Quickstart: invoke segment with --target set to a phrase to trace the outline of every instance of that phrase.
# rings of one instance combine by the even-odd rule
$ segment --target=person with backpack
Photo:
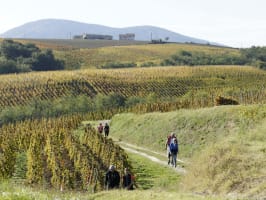
[[[175,138],[173,143],[170,144],[170,150],[172,158],[172,163],[171,161],[172,165],[172,166],[176,167],[177,158],[178,150],[178,143],[176,138]]]
[[[97,128],[98,130],[99,135],[100,134],[104,133],[103,132],[103,128],[104,128],[101,122]]]
[[[134,179],[134,177],[130,172],[128,168],[125,168],[124,173],[125,173],[123,177],[123,188],[128,190],[132,190],[134,189],[133,186],[135,184]]]
[[[106,188],[107,190],[112,189],[119,188],[120,184],[120,176],[118,172],[116,170],[114,165],[110,165],[110,166],[105,176],[105,182]]]
[[[171,154],[170,147],[171,143],[173,143],[175,138],[176,138],[175,134],[173,131],[171,134],[167,136],[167,139],[165,145],[166,151],[167,149],[168,164],[169,165],[172,160],[171,158]]]
[[[110,128],[108,124],[108,123],[105,123],[104,130],[105,136],[106,138],[109,134],[109,130]]]

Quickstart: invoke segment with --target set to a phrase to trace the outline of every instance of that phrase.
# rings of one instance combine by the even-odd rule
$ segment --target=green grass
[[[129,158],[132,164],[133,170],[134,175],[136,176],[136,180],[138,187],[138,189],[142,189],[146,190],[147,189],[160,190],[167,191],[171,192],[178,191],[181,175],[174,171],[173,169],[166,166],[162,166],[157,164],[150,160],[141,156],[130,153],[129,154]]]
[[[247,128],[246,132],[242,130],[236,137],[227,137],[217,143],[205,148],[203,152],[195,154],[193,158],[193,165],[189,166],[188,171],[190,171],[183,181],[188,190],[204,191],[207,193],[239,193],[248,198],[252,198],[259,199],[266,196],[266,153],[265,149],[266,143],[266,137],[265,133],[266,125],[266,120],[264,120],[256,126],[254,124],[251,129]],[[201,184],[196,184],[196,182],[201,182]]]
[[[111,125],[113,132],[113,136],[124,141],[126,141],[164,153],[165,153],[165,144],[166,138],[171,132],[175,132],[178,137],[180,145],[182,157],[189,157],[193,152],[198,150],[209,141],[212,141],[217,138],[222,134],[228,134],[227,132],[234,131],[231,129],[226,129],[224,133],[224,127],[230,125],[234,126],[238,120],[232,117],[232,121],[226,121],[226,117],[231,116],[234,112],[235,107],[229,107],[219,108],[221,107],[193,110],[182,110],[165,113],[132,114],[132,113],[116,115],[112,120]],[[212,116],[208,113],[217,113]]]
[[[180,145],[180,157],[188,162],[187,169],[188,173],[181,179],[182,191],[204,194],[220,194],[226,196],[239,196],[242,198],[261,198],[266,195],[266,158],[265,154],[266,138],[265,132],[266,126],[266,105],[261,105],[245,106],[225,106],[193,110],[182,110],[166,113],[152,113],[140,115],[130,113],[117,115],[112,119],[111,128],[113,136],[119,139],[160,152],[164,152],[163,148],[166,137],[172,131],[176,132]]]
[[[95,195],[90,199],[101,200],[106,200],[104,199],[113,200],[125,200],[123,199],[131,200],[135,200],[139,199],[144,200],[162,200],[169,199],[188,200],[202,200],[200,199],[207,200],[223,200],[227,199],[225,198],[202,196],[194,194],[181,194],[177,192],[173,192],[157,191],[150,190],[142,191],[138,190],[139,191],[123,191],[103,192]]]

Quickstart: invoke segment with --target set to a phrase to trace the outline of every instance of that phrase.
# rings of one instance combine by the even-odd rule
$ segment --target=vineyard
[[[130,164],[127,160],[127,156],[121,148],[113,144],[112,140],[106,139],[97,134],[93,127],[80,127],[81,121],[92,119],[109,119],[117,112],[134,112],[141,113],[158,111],[163,112],[185,108],[194,108],[212,106],[219,104],[254,104],[265,103],[266,95],[265,85],[266,75],[265,71],[250,67],[236,66],[203,66],[199,67],[163,67],[110,70],[88,70],[44,72],[7,75],[1,75],[0,84],[0,103],[1,113],[4,109],[19,106],[26,106],[33,101],[53,101],[71,96],[76,99],[81,95],[86,96],[88,100],[93,99],[100,95],[118,94],[127,99],[135,97],[142,97],[155,96],[156,100],[143,102],[131,107],[122,107],[116,110],[109,109],[105,111],[101,110],[85,113],[87,114],[63,115],[55,118],[49,117],[45,118],[33,116],[29,118],[17,120],[12,123],[2,123],[0,130],[0,174],[1,178],[10,178],[25,179],[27,183],[44,185],[48,187],[84,190],[92,189],[101,190],[104,186],[104,174],[110,164],[115,164],[120,172]],[[81,133],[73,130],[84,129]]]
[[[265,97],[266,93],[265,86],[266,75],[265,71],[250,67],[230,66],[204,66],[200,67],[164,67],[115,70],[87,70],[67,71],[47,72],[13,75],[1,75],[0,86],[0,109],[9,106],[25,105],[34,100],[53,100],[69,96],[85,95],[90,98],[93,98],[99,94],[105,95],[114,94],[119,94],[126,98],[135,97],[145,97],[152,94],[156,96],[158,100],[156,103],[165,104],[173,103],[179,107],[203,107],[215,105],[215,99],[220,96],[231,98],[242,104],[261,103],[265,103]]]
[[[115,165],[121,176],[125,167],[133,168],[124,150],[114,143],[112,139],[105,138],[98,134],[93,126],[89,124],[83,126],[82,121],[110,119],[114,122],[121,115],[121,121],[126,121],[123,114],[112,117],[118,113],[142,113],[175,111],[180,109],[192,109],[226,105],[266,104],[266,71],[250,66],[190,66],[158,67],[162,61],[181,51],[196,52],[202,52],[213,55],[231,55],[240,56],[240,51],[235,49],[198,45],[177,44],[155,45],[148,44],[142,45],[132,44],[127,46],[102,43],[78,43],[81,41],[55,41],[51,43],[42,40],[33,42],[40,48],[50,48],[54,50],[56,58],[64,60],[69,69],[79,69],[70,71],[31,72],[18,74],[0,75],[0,180],[9,179],[15,182],[46,188],[53,188],[57,190],[100,191],[104,189],[104,175],[110,164]],[[224,113],[217,111],[216,115],[217,119],[208,115],[211,110],[200,116],[195,112],[192,119],[190,110],[183,116],[179,113],[173,118],[157,118],[160,114],[154,113],[154,121],[145,120],[135,121],[129,119],[123,128],[112,126],[112,136],[116,137],[115,133],[120,131],[128,137],[128,124],[134,124],[131,137],[136,139],[141,138],[142,145],[147,142],[157,144],[156,150],[162,147],[164,134],[154,138],[154,133],[163,134],[167,127],[172,127],[185,133],[181,140],[185,138],[188,142],[185,150],[189,156],[194,149],[204,143],[205,137],[212,139],[222,130],[227,127],[235,131],[229,112],[228,123],[216,120]],[[122,63],[133,62],[138,67],[118,69],[94,69],[100,68],[107,63],[115,63],[118,61]],[[164,123],[164,119],[175,120],[180,117],[176,124]],[[235,124],[248,124],[240,117],[235,120]],[[152,138],[157,140],[143,140],[144,133]],[[246,115],[257,116],[256,112],[251,111]],[[112,105],[114,99],[123,102],[117,106],[116,102]],[[199,133],[193,142],[192,133]],[[205,136],[212,130],[214,136]],[[147,124],[152,127],[146,132]],[[142,67],[146,64],[154,67]],[[143,126],[143,131],[136,131]],[[241,131],[247,129],[240,127]],[[264,147],[261,152],[266,152]],[[265,116],[264,111],[261,116]]]
[[[87,189],[100,190],[104,189],[104,175],[110,164],[114,164],[122,174],[124,167],[131,167],[127,160],[127,156],[121,148],[113,143],[111,139],[107,139],[97,133],[94,128],[89,125],[85,127],[79,127],[82,121],[87,116],[75,115],[66,117],[54,118],[38,120],[30,120],[14,124],[3,125],[0,130],[0,178],[9,178],[22,179],[31,184],[38,184],[47,187],[53,187],[61,190],[66,189],[89,190]],[[81,135],[73,131],[79,128],[83,130]]]

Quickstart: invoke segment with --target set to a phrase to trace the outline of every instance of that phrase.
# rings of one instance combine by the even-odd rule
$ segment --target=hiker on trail
[[[135,178],[130,172],[128,168],[125,168],[124,173],[125,173],[123,177],[123,188],[128,189],[126,190],[131,190],[135,189],[133,187],[134,184],[135,186]]]
[[[104,130],[105,136],[106,138],[109,134],[109,130],[110,128],[108,124],[108,123],[105,123]]]
[[[176,137],[174,132],[172,132],[171,135],[167,136],[167,138],[165,146],[166,150],[167,150],[168,164],[169,165],[172,160],[171,159],[171,154],[170,147],[171,143],[174,143],[174,140]]]
[[[120,182],[120,177],[119,173],[115,170],[115,166],[114,165],[110,165],[110,166],[105,176],[105,182],[106,188],[107,190],[112,189],[119,188]]]
[[[178,143],[176,137],[174,140],[174,143],[171,143],[170,146],[170,150],[172,158],[172,163],[171,161],[172,165],[172,166],[176,167],[177,156],[178,152]]]
[[[104,133],[103,132],[103,128],[104,128],[101,122],[97,128],[98,130],[99,135],[100,134]]]

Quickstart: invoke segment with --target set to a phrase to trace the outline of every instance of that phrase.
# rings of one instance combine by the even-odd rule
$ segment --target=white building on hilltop
[[[135,40],[135,34],[133,33],[128,33],[124,34],[119,34],[119,40]]]

